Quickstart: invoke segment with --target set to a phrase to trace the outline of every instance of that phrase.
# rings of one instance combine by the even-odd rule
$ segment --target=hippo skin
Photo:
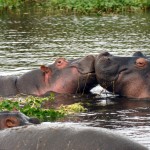
[[[18,77],[12,76],[4,77],[6,76],[0,77],[0,95],[4,97],[7,96],[13,96],[19,94],[23,94],[39,96],[48,95],[50,91],[52,91],[58,93],[68,93],[72,94],[81,93],[88,93],[92,88],[98,84],[96,78],[94,67],[94,64],[95,58],[92,54],[82,58],[67,61],[66,59],[62,58],[58,58],[53,64],[46,66],[42,65],[40,69],[36,69],[28,72]]]
[[[137,52],[132,55],[134,56],[128,57],[124,57],[114,56],[107,52],[98,55],[95,60],[95,71],[97,79],[99,83],[102,87],[107,89],[109,91],[119,95],[131,98],[150,98],[150,60],[140,52]]]
[[[9,96],[18,94],[18,92],[16,86],[17,76],[0,76],[0,96]]]
[[[8,112],[10,111],[2,111],[4,112],[0,112],[0,130],[4,129],[9,128],[20,126],[27,125],[36,124],[40,124],[40,121],[36,118],[31,118],[27,116],[20,112],[14,111]]]
[[[18,127],[2,130],[0,132],[0,147],[1,149],[12,150],[10,149],[17,150],[148,150],[147,148],[122,136],[109,130],[101,128],[95,127],[90,127],[80,126],[75,124],[53,123],[48,123],[44,124],[36,125],[31,125],[22,127]]]

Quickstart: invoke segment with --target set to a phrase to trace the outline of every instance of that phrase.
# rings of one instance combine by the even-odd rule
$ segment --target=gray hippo
[[[89,127],[81,126],[73,124],[55,123],[48,123],[44,124],[36,125],[32,125],[21,127],[17,127],[9,129],[1,130],[0,133],[0,147],[1,149],[12,150],[10,149],[17,150],[148,150],[147,148],[122,136],[117,134],[112,131],[103,128],[93,127]]]
[[[4,129],[9,128],[20,126],[27,125],[36,124],[40,124],[40,121],[36,118],[30,118],[27,116],[20,112],[15,111],[11,112],[7,111],[2,111],[4,112],[0,112],[0,130]]]
[[[10,96],[17,95],[18,93],[16,86],[17,76],[0,76],[0,96],[7,96],[5,97]]]
[[[95,60],[95,71],[97,79],[100,85],[105,88],[109,91],[119,95],[131,98],[150,98],[150,60],[140,52],[136,52],[133,56],[129,57],[124,57],[114,56],[107,52],[98,55]]]
[[[67,60],[63,58],[58,58],[53,64],[46,66],[42,66],[38,69],[33,70],[26,73],[18,77],[13,76],[5,77],[0,77],[0,95],[3,96],[12,96],[18,94],[23,94],[39,96],[47,95],[51,91],[58,93],[68,93],[72,94],[81,93],[88,93],[92,88],[98,84],[97,82],[95,73],[94,68],[94,63],[95,59],[93,55],[88,55],[88,56],[81,58],[73,60]]]

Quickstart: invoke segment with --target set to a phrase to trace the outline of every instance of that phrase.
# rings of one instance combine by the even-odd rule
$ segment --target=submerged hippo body
[[[0,130],[4,129],[9,128],[20,126],[32,124],[38,124],[41,122],[36,118],[31,118],[27,116],[20,112],[14,111],[15,112],[4,111],[2,112],[0,112]]]
[[[0,96],[12,96],[18,94],[18,92],[16,86],[17,76],[0,76]]]
[[[150,61],[140,52],[136,52],[133,56],[129,57],[122,57],[114,56],[110,54],[109,55],[108,51],[97,56],[95,62],[95,71],[97,78],[98,81],[101,86],[112,92],[121,96],[124,96],[132,98],[150,98]]]
[[[143,146],[117,134],[108,130],[102,128],[90,127],[85,127],[77,125],[72,124],[68,124],[48,123],[46,124],[36,125],[32,125],[24,127],[19,127],[0,131],[0,147],[1,149],[26,150],[30,150],[28,149],[35,150],[88,150],[149,150]]]
[[[30,94],[39,96],[43,95],[48,92],[51,91],[59,93],[85,93],[90,91],[97,83],[96,76],[94,70],[94,63],[95,59],[94,56],[90,55],[83,58],[75,60],[69,61],[65,60],[67,59],[61,58],[57,59],[54,63],[46,67],[47,66],[41,66],[41,69],[37,69],[26,73],[21,76],[17,79],[17,83],[16,85],[19,92],[19,93]]]

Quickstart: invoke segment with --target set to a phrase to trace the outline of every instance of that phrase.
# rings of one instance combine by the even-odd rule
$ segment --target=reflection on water
[[[32,69],[39,67],[39,65],[53,62],[57,57],[65,57],[69,59],[76,58],[90,54],[97,54],[103,51],[108,51],[116,55],[123,55],[127,56],[136,51],[143,51],[145,54],[150,55],[150,15],[148,14],[101,16],[74,16],[76,15],[64,16],[50,15],[34,13],[30,14],[24,13],[26,14],[14,15],[8,15],[0,16],[0,75],[8,75],[14,74],[19,75]],[[112,97],[114,98],[106,98],[105,94],[100,97],[94,97],[94,98],[83,96],[82,98],[72,97],[70,100],[67,96],[65,99],[69,100],[64,102],[66,103],[72,99],[76,102],[78,100],[83,101],[89,99],[91,105],[88,105],[89,112],[80,114],[69,118],[72,121],[78,120],[79,122],[94,126],[98,126],[117,130],[119,132],[128,136],[137,141],[149,147],[150,147],[150,143],[149,139],[150,135],[150,129],[149,125],[150,119],[150,100],[131,100]],[[57,103],[61,102],[61,100]]]

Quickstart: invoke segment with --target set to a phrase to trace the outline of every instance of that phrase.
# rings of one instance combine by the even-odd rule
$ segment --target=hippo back
[[[116,134],[108,130],[102,128],[90,127],[86,127],[75,125],[62,124],[54,123],[46,123],[48,124],[43,124],[35,126],[36,125],[32,125],[25,127],[20,127],[9,129],[8,129],[1,131],[0,138],[0,148],[3,149],[12,149],[17,150],[15,149],[25,150],[29,149],[34,150],[88,150],[146,150],[148,149],[143,146],[141,146],[141,145],[126,138]]]
[[[17,76],[0,76],[0,96],[5,96],[5,97],[9,96],[13,96],[17,94],[18,92],[16,86],[16,84]]]

